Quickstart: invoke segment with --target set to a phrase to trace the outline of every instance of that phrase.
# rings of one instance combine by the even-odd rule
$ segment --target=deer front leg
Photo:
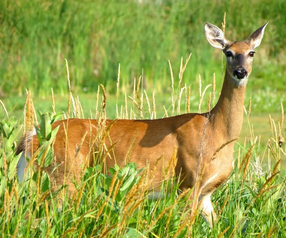
[[[217,219],[217,217],[212,205],[211,198],[211,194],[213,193],[207,193],[209,194],[202,195],[200,196],[200,200],[199,205],[201,209],[201,212],[206,221],[208,222],[210,227],[212,228],[215,223],[216,223]]]

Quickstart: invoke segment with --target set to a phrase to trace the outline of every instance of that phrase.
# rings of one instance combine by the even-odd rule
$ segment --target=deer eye
[[[226,53],[226,57],[233,57],[233,53],[230,51],[226,51],[225,55]]]
[[[254,57],[255,52],[254,51],[250,51],[248,55],[251,57]]]

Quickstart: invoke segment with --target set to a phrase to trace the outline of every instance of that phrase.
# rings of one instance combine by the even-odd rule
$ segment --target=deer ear
[[[224,34],[222,30],[218,27],[209,23],[205,23],[205,35],[209,43],[214,47],[219,49],[223,49],[227,46],[228,42],[228,41],[224,36]]]
[[[253,33],[252,34],[246,41],[250,43],[250,44],[253,48],[254,49],[259,46],[262,40],[264,33],[264,31],[268,23],[267,23],[258,29]]]

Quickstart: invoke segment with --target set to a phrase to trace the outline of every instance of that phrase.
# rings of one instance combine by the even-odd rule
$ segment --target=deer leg
[[[200,203],[201,212],[206,221],[208,222],[210,227],[212,228],[214,223],[217,221],[217,217],[212,205],[211,198],[211,194],[213,193],[207,193],[209,194],[201,195],[199,205]]]

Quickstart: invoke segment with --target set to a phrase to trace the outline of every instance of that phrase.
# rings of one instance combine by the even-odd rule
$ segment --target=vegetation
[[[0,237],[252,237],[286,237],[286,213],[285,166],[286,156],[284,115],[285,97],[282,77],[285,73],[285,31],[280,30],[286,23],[284,11],[286,2],[282,0],[274,1],[219,0],[211,1],[190,0],[184,1],[167,0],[154,2],[129,0],[123,1],[84,0],[58,1],[16,1],[0,0],[0,53],[0,231]],[[57,118],[77,117],[96,118],[159,118],[192,111],[205,111],[217,101],[224,71],[223,57],[208,46],[203,34],[203,22],[208,21],[219,25],[226,11],[226,34],[231,40],[246,36],[258,27],[269,21],[262,45],[257,51],[253,72],[249,81],[246,103],[244,131],[235,148],[234,170],[229,180],[216,191],[212,199],[219,219],[211,230],[198,211],[190,212],[188,191],[182,194],[177,193],[178,183],[175,178],[164,182],[161,197],[155,199],[149,189],[152,180],[148,168],[139,171],[134,163],[122,168],[111,168],[109,175],[103,174],[101,164],[87,168],[81,182],[74,182],[78,192],[72,197],[68,197],[63,186],[57,191],[51,191],[49,176],[45,172],[45,167],[51,163],[51,155],[48,149],[54,135],[49,126]],[[36,124],[41,126],[37,132],[43,146],[37,157],[31,159],[26,172],[25,182],[18,184],[16,166],[20,155],[15,155],[16,146],[23,133]],[[253,128],[253,116],[251,112],[271,112],[268,125],[263,128],[267,133],[262,137]],[[40,165],[37,171],[33,164],[35,159]],[[36,100],[32,102],[31,93]]]
[[[52,191],[49,177],[45,172],[45,168],[51,164],[51,155],[49,147],[55,134],[49,125],[58,117],[82,117],[83,110],[79,101],[70,94],[68,110],[65,114],[48,113],[42,115],[36,119],[31,98],[29,93],[26,100],[24,125],[14,119],[5,119],[0,122],[0,208],[0,224],[2,237],[113,237],[246,237],[255,236],[282,237],[286,236],[285,221],[286,214],[285,185],[285,172],[280,173],[282,158],[285,162],[286,150],[283,138],[284,132],[284,113],[282,104],[280,121],[276,122],[271,118],[269,130],[272,136],[268,138],[267,146],[260,143],[251,128],[250,106],[245,114],[249,129],[243,143],[237,143],[235,153],[234,170],[228,182],[222,185],[215,194],[213,200],[219,219],[212,230],[199,214],[199,211],[190,212],[190,190],[180,194],[176,192],[179,185],[176,179],[166,179],[162,186],[162,190],[159,197],[149,191],[152,180],[151,172],[148,168],[138,171],[135,164],[128,164],[123,168],[116,167],[109,170],[109,175],[103,174],[101,164],[86,169],[84,176],[80,182],[75,181],[76,192],[72,197],[68,197],[63,186],[58,191]],[[22,131],[34,125],[33,118],[40,127],[37,133],[42,145],[41,149],[37,156],[31,159],[27,169],[24,182],[19,185],[16,173],[16,166],[20,156],[15,154],[15,146]],[[144,117],[144,111],[149,112],[149,117],[156,117],[156,109],[153,99],[149,101],[147,95],[140,87],[139,82],[132,93],[134,103],[129,107],[127,101],[122,105],[116,105],[118,118],[137,118]],[[189,97],[184,97],[181,92],[187,91],[184,87],[176,91],[174,86],[171,95],[172,101],[170,107],[170,112],[179,113],[187,112],[190,104]],[[93,114],[96,118],[105,118],[107,95],[102,85],[98,92],[95,110]],[[37,170],[33,164],[34,159],[40,165]],[[168,171],[173,172],[174,167],[170,166]],[[202,93],[200,102],[204,102]],[[203,106],[199,104],[197,111]],[[209,98],[214,98],[212,93]],[[165,109],[166,115],[169,110]]]
[[[256,113],[275,112],[278,105],[285,100],[283,77],[285,73],[285,32],[281,30],[286,23],[284,0],[273,1],[221,0],[210,1],[190,0],[183,1],[167,0],[155,1],[119,0],[82,0],[60,1],[44,0],[30,1],[2,0],[0,4],[0,24],[1,28],[0,43],[0,97],[10,112],[18,117],[23,107],[26,89],[31,92],[43,111],[50,110],[42,102],[48,96],[52,87],[56,98],[62,98],[66,93],[66,81],[65,58],[69,63],[71,90],[85,98],[85,104],[92,105],[95,92],[99,84],[103,84],[110,95],[111,100],[116,91],[116,81],[120,67],[120,82],[123,93],[132,91],[133,80],[142,77],[144,89],[151,94],[155,89],[157,101],[167,101],[163,93],[170,92],[170,76],[169,59],[173,69],[174,79],[178,80],[180,57],[187,58],[191,52],[190,63],[185,71],[185,84],[197,90],[200,76],[203,85],[210,84],[215,73],[217,86],[220,89],[224,73],[223,56],[208,45],[203,32],[203,24],[207,21],[220,26],[226,13],[225,33],[231,39],[243,39],[265,22],[269,22],[262,45],[257,51],[253,72],[247,89],[252,98],[252,108]],[[192,102],[198,102],[198,97],[192,93]],[[61,108],[65,107],[60,100],[56,104]],[[113,119],[116,115],[108,111]],[[90,107],[84,107],[89,113]]]
[[[181,1],[169,0],[155,1],[119,0],[85,0],[57,1],[45,0],[29,1],[3,0],[0,4],[0,24],[1,28],[0,43],[0,90],[2,95],[11,96],[22,95],[26,88],[30,90],[37,96],[44,97],[50,94],[50,88],[54,89],[55,95],[66,93],[66,84],[65,59],[69,60],[71,83],[72,90],[78,93],[87,92],[94,92],[99,84],[103,84],[109,93],[115,93],[116,89],[115,84],[120,63],[121,82],[124,92],[130,92],[133,79],[142,76],[145,90],[156,88],[157,93],[165,92],[169,87],[170,70],[167,60],[171,62],[174,67],[174,76],[178,75],[178,66],[181,57],[187,58],[192,53],[191,62],[185,72],[186,85],[192,85],[198,83],[198,75],[201,75],[202,81],[207,84],[211,82],[215,72],[219,87],[221,82],[221,77],[224,73],[222,64],[223,58],[208,45],[203,32],[203,24],[207,21],[217,25],[221,25],[226,12],[226,23],[225,27],[226,35],[231,39],[243,39],[260,26],[269,21],[263,42],[263,46],[258,50],[253,74],[249,84],[248,90],[256,93],[251,93],[253,106],[260,111],[270,112],[281,100],[285,100],[283,78],[285,74],[285,32],[281,30],[286,23],[286,18],[284,11],[286,4],[284,0],[271,1],[223,0],[208,1],[192,0]]]

